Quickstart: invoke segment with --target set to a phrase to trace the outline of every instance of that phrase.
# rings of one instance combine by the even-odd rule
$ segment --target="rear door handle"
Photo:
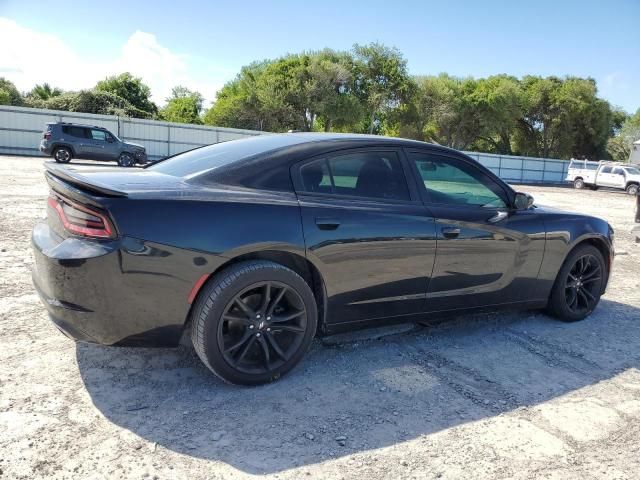
[[[445,227],[443,228],[442,229],[442,233],[445,238],[451,239],[456,238],[458,237],[460,233],[460,229],[459,228],[451,227]]]
[[[335,218],[318,217],[314,220],[316,224],[320,230],[333,230],[337,229],[340,225],[340,220]]]

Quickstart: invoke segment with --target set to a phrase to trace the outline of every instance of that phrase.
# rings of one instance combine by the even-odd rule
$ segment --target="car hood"
[[[124,145],[138,149],[145,151],[146,150],[145,147],[139,144],[134,143],[130,142],[123,142]]]

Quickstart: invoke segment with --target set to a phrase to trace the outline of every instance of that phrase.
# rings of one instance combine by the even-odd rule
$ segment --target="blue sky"
[[[211,101],[215,96],[215,90],[235,75],[241,66],[259,59],[277,57],[286,53],[325,48],[348,49],[355,43],[381,42],[398,48],[405,54],[411,74],[434,74],[445,72],[456,75],[480,77],[500,73],[522,76],[526,74],[591,76],[597,80],[601,96],[630,112],[640,108],[640,0],[598,1],[452,1],[347,1],[337,2],[271,1],[205,2],[135,1],[85,2],[22,0],[0,0],[0,15],[5,23],[0,25],[0,74],[14,80],[23,89],[29,89],[31,83],[47,81],[65,88],[87,88],[112,70],[125,68],[144,78],[160,103],[175,81],[198,89]],[[70,67],[60,72],[60,60]]]

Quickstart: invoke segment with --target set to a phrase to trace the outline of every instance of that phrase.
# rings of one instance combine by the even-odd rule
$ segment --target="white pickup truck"
[[[573,183],[575,189],[581,189],[589,186],[594,189],[602,187],[621,189],[632,195],[637,195],[640,184],[640,169],[636,166],[625,163],[602,161],[598,162],[583,160],[576,160],[572,159],[568,169],[566,180]]]

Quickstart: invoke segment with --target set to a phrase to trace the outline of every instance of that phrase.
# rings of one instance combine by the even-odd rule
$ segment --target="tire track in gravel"
[[[485,376],[478,371],[455,362],[441,353],[437,353],[433,350],[428,351],[418,347],[407,346],[408,355],[442,383],[477,406],[490,411],[499,412],[509,409],[517,408],[520,404],[516,395],[506,389],[496,381]]]
[[[551,367],[560,367],[577,374],[589,377],[593,377],[593,369],[602,370],[600,365],[586,358],[582,355],[562,345],[553,343],[536,336],[510,329],[500,331],[501,335],[511,342],[523,348],[533,355],[543,360],[545,364]]]

